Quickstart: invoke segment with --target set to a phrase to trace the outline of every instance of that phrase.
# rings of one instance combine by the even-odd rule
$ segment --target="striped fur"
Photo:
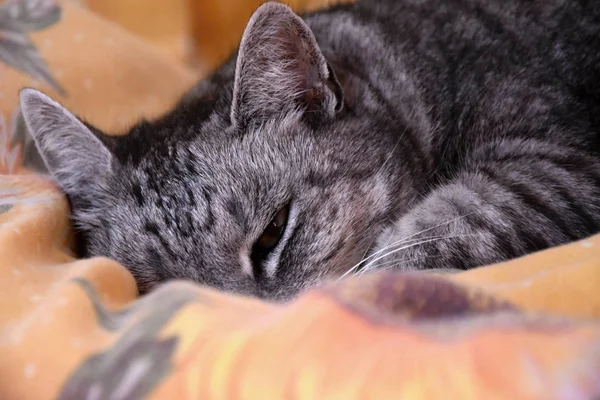
[[[70,197],[85,255],[105,255],[120,261],[132,271],[143,291],[168,278],[190,279],[228,291],[284,300],[324,280],[389,268],[405,270],[466,269],[512,258],[585,237],[600,231],[600,2],[567,0],[364,0],[297,17],[288,7],[271,2],[259,8],[248,25],[238,53],[184,97],[175,110],[155,121],[138,123],[126,137],[113,138],[74,122],[58,104],[29,90],[21,97],[26,121],[54,175]],[[273,216],[286,204],[290,206],[289,224],[276,249],[259,263],[252,256],[253,246]],[[110,166],[88,164],[99,157],[75,156],[69,143],[80,143],[77,148],[102,147],[93,155],[110,153]],[[50,140],[48,125],[62,133]]]

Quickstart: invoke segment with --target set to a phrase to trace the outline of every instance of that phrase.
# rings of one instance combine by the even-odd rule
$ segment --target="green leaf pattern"
[[[159,338],[159,333],[174,315],[182,308],[191,302],[201,300],[196,290],[182,290],[175,292],[169,290],[159,289],[139,299],[130,306],[117,312],[108,311],[102,304],[94,287],[85,279],[77,278],[72,281],[85,291],[93,306],[99,326],[108,332],[123,331],[118,341],[105,351],[91,356],[80,365],[65,383],[58,397],[59,400],[100,399],[121,400],[135,400],[145,398],[173,368],[172,358],[178,344],[178,337]]]
[[[35,46],[28,36],[28,32],[42,30],[56,23],[60,19],[61,10],[54,0],[7,0],[0,8],[0,60],[9,66],[29,75],[33,78],[47,84],[62,95],[66,95],[65,91],[49,71],[45,62],[39,54]]]

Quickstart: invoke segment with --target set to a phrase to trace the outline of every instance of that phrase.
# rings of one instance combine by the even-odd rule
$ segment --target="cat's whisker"
[[[338,280],[340,280],[351,274],[356,270],[364,263],[370,259],[388,250],[394,246],[403,244],[409,241],[414,237],[422,234],[437,228],[450,224],[475,213],[477,211],[474,211],[463,215],[441,223],[432,227],[422,230],[389,244],[365,258],[364,258],[344,273]]]
[[[411,271],[406,272],[422,274],[424,273],[429,274],[452,274],[456,273],[463,272],[463,270],[454,268],[437,268],[433,269],[427,269]],[[377,272],[385,271],[389,271],[396,268],[395,264],[384,268],[378,269]],[[416,261],[416,259],[405,259],[400,262],[405,262]],[[437,257],[440,258],[442,257]]]
[[[371,241],[370,240],[369,246],[367,246],[362,256],[361,255],[361,260],[365,259],[366,256],[369,250],[373,244],[377,240],[377,236],[374,236]]]
[[[402,263],[413,261],[417,261],[419,259],[413,258],[403,258],[405,259],[397,260],[390,260],[382,262],[377,265],[376,271],[383,271],[396,268],[396,267],[401,266]],[[430,257],[427,258],[431,259],[442,258],[440,257],[442,256],[434,256]],[[356,276],[360,276],[362,272],[363,271],[360,271],[355,274]],[[376,269],[372,269],[367,272],[369,272],[374,270]],[[412,272],[418,272],[416,271],[409,271]],[[385,267],[381,268],[383,267],[381,266],[387,266]]]
[[[425,244],[437,241],[450,239],[457,238],[462,238],[467,237],[476,236],[476,234],[465,234],[461,235],[455,235],[440,237],[424,240],[414,243],[392,250],[385,254],[371,261],[362,269],[360,273],[361,275],[367,272],[372,269],[371,266],[376,262],[384,258],[397,253],[403,250],[405,250],[418,245]]]
[[[356,270],[360,268],[362,264],[381,253],[386,251],[397,245],[401,245],[411,241],[412,240],[418,240],[416,239],[411,239],[412,235],[402,239],[388,244],[384,247],[367,257],[363,257],[362,259],[343,274],[339,279],[342,279]],[[433,237],[425,238],[426,239],[430,239]]]
[[[402,263],[414,261],[419,261],[415,258],[406,258],[408,259],[397,260],[393,260],[378,264],[377,269],[372,271],[374,272],[391,271],[389,270],[397,269]],[[462,272],[465,270],[454,268],[433,268],[431,269],[407,270],[403,271],[406,272],[422,274],[424,273],[435,274],[452,274]],[[428,259],[439,259],[444,257],[442,256],[435,256],[431,257],[428,257]],[[381,265],[388,265],[382,268]],[[360,274],[358,273],[355,275],[360,276]]]
[[[403,132],[399,136],[399,137],[394,146],[391,150],[381,166],[375,175],[376,176],[382,171],[389,161],[390,160],[399,144],[407,131],[408,128],[405,128]]]
[[[452,223],[458,221],[471,215],[477,211],[474,211],[463,215],[446,221],[434,226],[414,233],[386,246],[374,253],[362,262],[374,256],[375,256],[379,253],[383,252],[395,245],[404,243],[414,237],[430,231]]]
[[[353,266],[344,273],[338,280],[340,280],[353,273],[357,271],[361,266],[363,264],[375,256],[376,256],[382,252],[386,251],[390,249],[394,246],[401,245],[416,239],[404,238],[406,239],[399,240],[393,243],[387,245],[381,249],[367,257],[365,256],[369,249],[364,253],[360,261]],[[431,237],[425,239],[432,239]]]
[[[472,237],[477,236],[477,234],[454,234],[456,235],[451,235],[432,237],[422,238],[418,240],[423,241],[426,243],[444,240],[459,238]],[[378,257],[374,260],[369,261],[361,272],[365,272],[369,270],[371,265],[379,260],[384,258],[390,255],[392,255],[403,249],[405,249],[421,244],[420,241],[416,243],[412,243],[401,248],[397,248],[390,251],[382,256]],[[387,247],[389,250],[390,246]],[[415,238],[411,240],[416,240]],[[432,258],[437,258],[436,256]]]
[[[430,239],[417,241],[413,243],[393,249],[386,253],[370,261],[358,274],[362,275],[370,270],[372,265],[376,262],[384,258],[415,246],[430,243],[435,241],[445,239],[440,237]]]
[[[393,270],[397,268],[396,263],[405,262],[417,261],[417,259],[413,258],[409,258],[411,259],[405,259],[397,261],[398,260],[391,261],[384,264],[388,264],[389,265],[383,268],[378,268],[377,271],[378,272],[388,271]]]

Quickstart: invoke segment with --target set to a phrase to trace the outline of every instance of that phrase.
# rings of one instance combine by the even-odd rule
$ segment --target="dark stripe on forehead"
[[[233,218],[238,225],[244,229],[248,229],[247,228],[248,223],[240,200],[233,197],[231,197],[224,201],[224,205],[225,209]]]

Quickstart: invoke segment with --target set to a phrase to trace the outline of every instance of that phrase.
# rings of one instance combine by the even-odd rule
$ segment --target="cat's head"
[[[194,110],[194,101],[187,101],[184,108],[154,123],[139,123],[127,137],[109,137],[79,120],[58,103],[31,88],[21,92],[21,106],[28,127],[50,171],[71,201],[73,219],[85,240],[86,256],[104,255],[123,263],[134,275],[143,291],[162,281],[175,278],[190,279],[228,291],[284,300],[320,281],[341,276],[363,256],[375,238],[391,205],[390,171],[385,166],[390,150],[390,143],[373,144],[372,125],[359,115],[344,114],[343,91],[308,26],[285,5],[269,2],[258,9],[247,26],[238,54],[233,88],[226,96],[226,112],[213,102],[214,110]]]

